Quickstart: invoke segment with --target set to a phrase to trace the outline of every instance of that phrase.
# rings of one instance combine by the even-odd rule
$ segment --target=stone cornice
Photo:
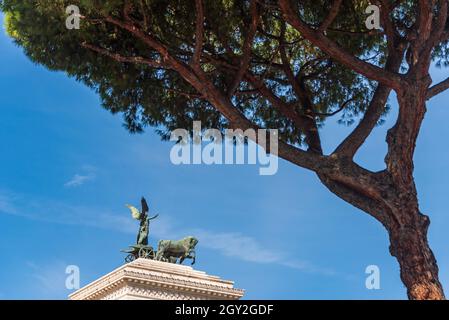
[[[178,265],[145,259],[138,259],[120,267],[108,274],[82,288],[70,295],[69,298],[73,300],[93,300],[117,298],[132,298],[131,296],[135,295],[137,299],[141,298],[156,299],[238,299],[243,296],[243,290],[235,289],[232,281],[223,280],[216,276],[212,276],[208,275],[204,272],[195,270],[188,266]],[[122,296],[120,294],[113,295],[113,292],[121,292]]]

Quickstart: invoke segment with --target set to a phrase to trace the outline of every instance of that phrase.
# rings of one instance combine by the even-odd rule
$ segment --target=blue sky
[[[134,242],[137,225],[123,204],[129,203],[138,204],[141,195],[145,195],[149,201],[151,210],[161,215],[150,227],[150,241],[154,246],[161,238],[175,238],[193,234],[199,238],[197,269],[235,281],[235,286],[246,290],[245,299],[405,299],[405,289],[400,281],[398,263],[389,255],[387,234],[378,222],[331,194],[312,173],[280,159],[278,174],[271,176],[260,176],[255,165],[175,166],[170,161],[171,142],[162,142],[152,129],[141,135],[130,135],[122,126],[122,119],[103,110],[96,94],[62,73],[51,72],[30,62],[1,30],[0,91],[1,95],[0,140],[0,299],[65,299],[70,292],[65,287],[66,265],[78,265],[81,272],[81,285],[86,284],[121,265],[125,256],[119,251]],[[430,102],[416,152],[416,178],[422,211],[430,215],[432,223],[429,232],[430,242],[440,266],[440,280],[449,289],[449,273],[447,192],[449,183],[447,138],[449,134],[449,94],[445,93]],[[395,102],[392,98],[393,109],[384,125],[376,129],[358,155],[357,161],[372,170],[382,169],[386,147],[384,140],[385,132],[393,123],[396,114]],[[351,129],[331,122],[321,131],[326,149],[334,147]],[[365,267],[378,264],[381,272],[381,290],[365,289]],[[433,70],[434,80],[443,78],[446,70]]]

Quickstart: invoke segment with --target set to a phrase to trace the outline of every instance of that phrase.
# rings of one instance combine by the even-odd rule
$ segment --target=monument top
[[[182,264],[185,259],[192,259],[192,265],[196,262],[196,256],[195,247],[198,243],[198,239],[192,236],[188,236],[178,240],[160,240],[158,243],[157,251],[150,245],[148,243],[149,227],[150,221],[158,217],[158,213],[152,217],[149,217],[149,207],[146,200],[143,196],[141,199],[141,210],[131,205],[125,205],[130,209],[132,217],[140,222],[139,231],[138,231],[136,244],[129,246],[129,248],[120,251],[127,253],[125,260],[128,263],[138,258],[143,258],[167,262]]]
[[[236,300],[242,298],[244,290],[234,288],[234,282],[221,279],[217,276],[209,275],[202,271],[195,270],[189,266],[139,258],[118,268],[106,275],[78,290],[68,297],[72,300],[139,300],[143,299],[150,300],[213,300],[217,299],[230,300]]]
[[[195,247],[198,241],[195,237],[189,236],[179,240],[159,240],[157,251],[148,243],[149,223],[159,215],[149,216],[149,208],[146,200],[142,196],[140,210],[133,206],[127,205],[131,212],[132,217],[140,222],[136,244],[122,251],[128,254],[125,259],[126,264],[118,268],[106,275],[78,290],[68,297],[72,300],[151,300],[201,300],[222,299],[233,300],[240,299],[243,295],[243,290],[235,289],[232,281],[223,280],[216,276],[209,275],[204,272],[195,270],[191,267],[182,265],[185,258],[192,259],[192,266],[196,258]]]

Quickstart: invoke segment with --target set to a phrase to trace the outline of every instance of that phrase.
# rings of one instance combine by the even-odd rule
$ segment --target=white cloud
[[[82,185],[86,182],[93,179],[93,176],[91,175],[83,175],[75,174],[69,181],[64,184],[64,186],[69,187],[77,187]]]
[[[202,230],[195,230],[193,233],[200,239],[202,246],[222,252],[226,256],[238,258],[247,261],[261,263],[271,263],[281,261],[281,255],[273,250],[269,250],[266,246],[260,244],[253,238],[237,233],[212,233]]]
[[[319,267],[314,265],[307,261],[295,259],[293,254],[271,248],[266,244],[261,243],[251,237],[238,233],[213,233],[199,229],[190,232],[196,235],[200,239],[200,243],[203,247],[219,251],[226,256],[233,257],[241,260],[250,262],[275,264],[309,273],[313,273],[328,276],[335,276],[339,274],[332,269]]]
[[[319,274],[329,276],[335,276],[339,274],[334,270],[327,268],[320,267],[313,265],[306,261],[302,261],[291,259],[282,259],[282,261],[278,261],[279,264],[287,267],[303,271],[305,272]],[[345,275],[340,275],[346,277],[348,277]]]
[[[92,166],[86,165],[82,168],[85,173],[81,174],[78,173],[74,175],[71,179],[64,184],[65,187],[78,187],[86,183],[86,182],[94,180],[96,177],[96,168]]]

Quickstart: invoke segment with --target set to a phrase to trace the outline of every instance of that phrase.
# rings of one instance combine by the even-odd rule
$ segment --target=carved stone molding
[[[196,270],[189,266],[180,265],[146,259],[138,259],[120,267],[106,275],[78,290],[68,297],[72,300],[137,300],[141,299],[148,300],[210,300],[217,299],[234,300],[239,299],[245,294],[243,290],[234,288],[234,281],[223,280],[216,276],[209,275],[204,272]]]

